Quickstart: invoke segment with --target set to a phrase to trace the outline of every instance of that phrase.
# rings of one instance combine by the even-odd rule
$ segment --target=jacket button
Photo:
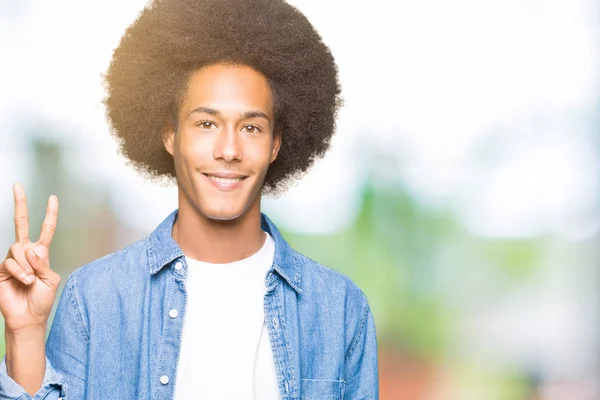
[[[272,322],[273,320],[273,325],[275,329],[278,329],[279,325],[278,323],[278,319],[275,317],[273,317]]]
[[[178,315],[178,313],[176,309],[173,309],[169,311],[169,316],[172,318],[176,318]]]
[[[289,393],[289,385],[287,380],[284,381],[285,391],[287,393]]]
[[[182,263],[179,261],[176,262],[174,267],[176,271],[180,271],[182,268]]]
[[[168,384],[169,380],[169,377],[166,375],[164,375],[160,377],[160,380],[161,384],[165,385]]]

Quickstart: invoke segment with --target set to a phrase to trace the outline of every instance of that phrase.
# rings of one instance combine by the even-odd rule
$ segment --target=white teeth
[[[241,178],[224,178],[212,176],[208,175],[209,178],[217,182],[225,184],[231,184],[239,182],[243,179]]]

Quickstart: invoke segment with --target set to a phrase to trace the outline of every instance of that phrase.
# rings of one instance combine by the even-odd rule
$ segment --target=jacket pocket
[[[332,380],[310,379],[301,379],[301,400],[342,400],[345,386],[345,382],[341,380]]]

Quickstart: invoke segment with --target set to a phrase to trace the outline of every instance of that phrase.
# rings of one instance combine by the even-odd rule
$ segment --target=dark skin
[[[179,214],[173,230],[173,237],[188,257],[210,263],[226,263],[246,258],[259,250],[265,240],[260,225],[260,213],[261,191],[269,165],[276,159],[281,143],[280,136],[273,136],[274,113],[271,91],[267,80],[263,75],[247,66],[217,64],[199,70],[190,79],[185,98],[180,108],[178,130],[169,130],[164,137],[165,148],[174,158],[179,194]],[[222,176],[217,181],[208,176]]]
[[[173,156],[178,184],[179,202],[179,214],[173,229],[173,237],[187,257],[211,263],[227,263],[246,258],[259,250],[266,239],[260,225],[261,193],[269,165],[277,158],[282,138],[273,134],[274,113],[271,90],[265,76],[247,66],[217,64],[195,71],[188,83],[187,92],[179,111],[178,130],[167,130],[163,136],[164,148]],[[26,197],[22,186],[15,184],[15,223],[16,241],[10,248],[6,258],[0,264],[0,309],[5,319],[5,331],[8,374],[30,394],[34,395],[41,386],[45,368],[45,337],[47,322],[61,277],[50,269],[49,250],[58,215],[58,199],[54,196],[50,197],[40,239],[34,243],[29,240]]]

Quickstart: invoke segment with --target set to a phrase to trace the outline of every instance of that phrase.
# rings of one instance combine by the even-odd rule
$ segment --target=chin
[[[235,208],[224,209],[222,208],[204,208],[202,213],[206,218],[214,221],[227,222],[233,222],[241,217],[244,213],[242,208],[237,207]]]
[[[197,196],[185,196],[189,207],[193,210],[200,216],[210,221],[228,223],[234,223],[242,218],[255,207],[257,199],[252,197],[249,193],[239,192],[234,194],[230,192],[224,193],[214,193],[212,188],[206,188],[202,187],[197,190],[190,191]]]

